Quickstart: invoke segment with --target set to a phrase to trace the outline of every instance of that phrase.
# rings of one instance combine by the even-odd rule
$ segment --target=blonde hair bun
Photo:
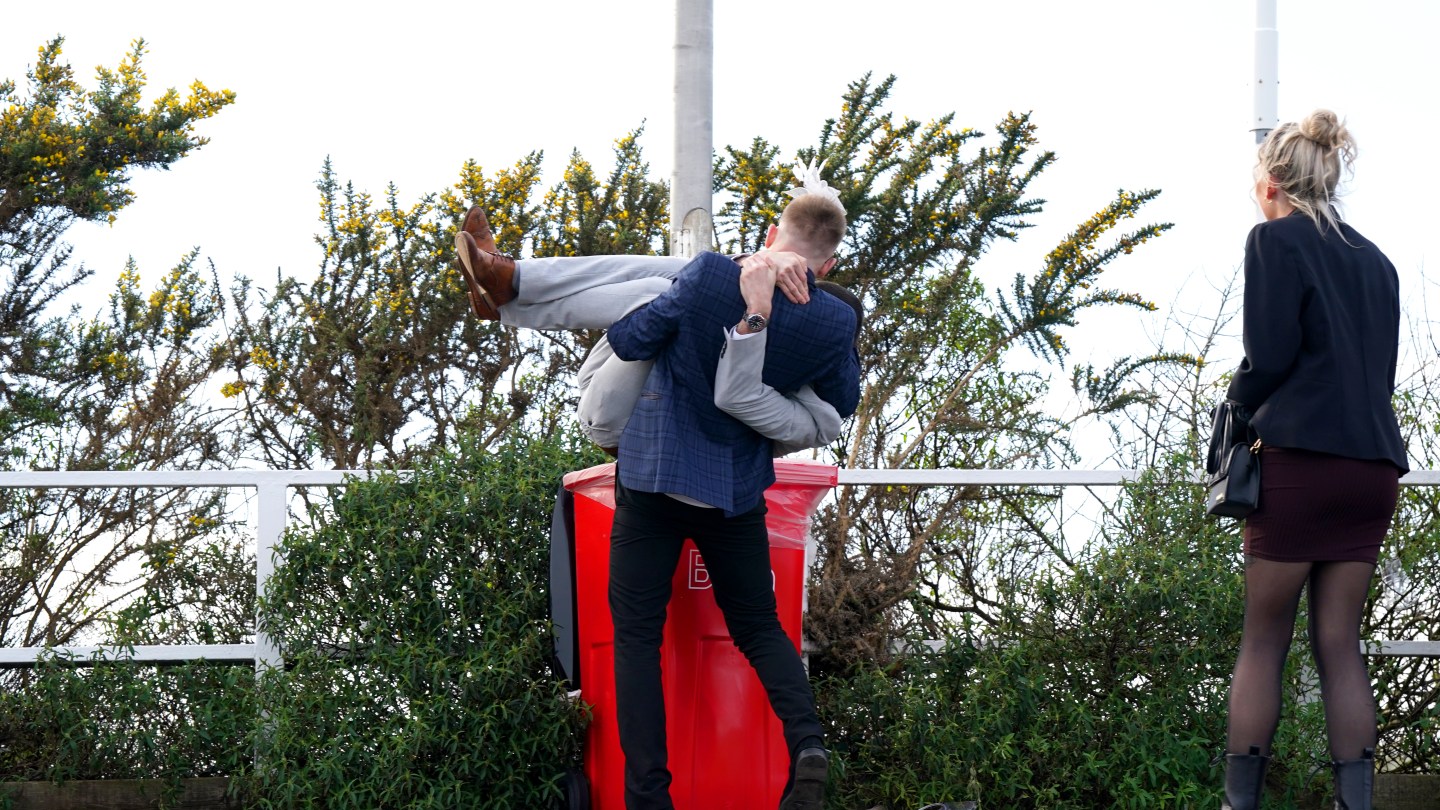
[[[1291,205],[1312,220],[1322,230],[1340,223],[1335,208],[1341,175],[1352,171],[1356,150],[1356,143],[1344,123],[1330,110],[1318,109],[1298,123],[1285,123],[1270,132],[1258,150],[1257,177],[1268,176],[1286,196]]]
[[[1300,123],[1299,128],[1302,135],[1309,140],[1323,147],[1348,151],[1353,150],[1353,141],[1345,125],[1334,112],[1324,109],[1318,109],[1313,112]]]

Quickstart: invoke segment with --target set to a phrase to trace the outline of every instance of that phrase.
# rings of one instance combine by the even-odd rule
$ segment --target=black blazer
[[[1245,356],[1229,387],[1228,397],[1244,404],[1253,414],[1252,424],[1266,445],[1317,451],[1356,459],[1388,461],[1402,471],[1408,471],[1406,452],[1392,405],[1400,320],[1398,277],[1392,264],[1377,247],[1345,223],[1322,234],[1310,218],[1298,213],[1254,226],[1246,243],[1243,329]]]

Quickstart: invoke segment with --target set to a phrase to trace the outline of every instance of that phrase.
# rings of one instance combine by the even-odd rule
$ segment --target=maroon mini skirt
[[[1399,471],[1387,461],[1366,461],[1310,451],[1267,447],[1261,453],[1261,490],[1257,509],[1246,518],[1243,533],[1244,553],[1268,560],[1284,562],[1359,561],[1375,564],[1397,504]]]

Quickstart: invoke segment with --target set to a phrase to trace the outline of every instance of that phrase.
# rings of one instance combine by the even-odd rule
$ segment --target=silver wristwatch
[[[745,315],[743,319],[750,333],[756,333],[764,330],[768,324],[766,317],[758,313],[751,313]]]

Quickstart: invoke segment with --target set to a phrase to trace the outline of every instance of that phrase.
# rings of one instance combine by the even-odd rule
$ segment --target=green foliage
[[[250,667],[201,663],[160,667],[111,662],[78,668],[52,660],[25,674],[14,687],[0,691],[0,778],[6,781],[146,778],[168,780],[171,791],[178,791],[180,778],[234,775],[248,770],[253,752],[247,743],[256,726],[255,673]]]
[[[500,330],[485,330],[499,340],[490,342],[466,315],[458,272],[450,265],[455,224],[437,211],[430,196],[406,208],[392,186],[379,207],[367,194],[340,184],[327,160],[318,184],[323,232],[315,238],[323,253],[318,273],[309,283],[278,275],[273,289],[254,297],[248,280],[241,280],[235,295],[238,317],[228,360],[235,377],[221,389],[224,396],[233,398],[267,464],[281,468],[306,468],[323,461],[345,470],[414,456],[420,448],[409,446],[409,424],[420,414],[435,417],[440,441],[455,428],[456,411],[468,384],[482,392],[481,402],[497,397],[494,388],[505,381],[505,362],[486,362],[490,350],[504,358],[513,353]]]
[[[88,92],[75,80],[72,68],[61,60],[63,38],[58,37],[39,49],[38,61],[28,73],[28,93],[20,95],[13,80],[0,81],[0,231],[11,229],[15,222],[48,208],[59,208],[80,219],[109,219],[134,199],[128,185],[130,167],[166,167],[208,141],[195,134],[195,123],[210,117],[235,100],[233,91],[210,91],[199,81],[193,82],[185,99],[172,87],[146,109],[140,104],[146,78],[141,63],[146,44],[138,39],[116,70],[97,68],[99,88]]]
[[[0,642],[21,646],[65,644],[106,622],[140,593],[149,617],[167,616],[167,630],[143,630],[142,607],[128,607],[127,629],[116,641],[208,639],[235,643],[251,632],[245,593],[247,559],[223,533],[232,520],[225,507],[225,493],[213,490],[9,490],[0,491],[0,533],[17,541],[0,547],[0,564],[8,571],[0,590]],[[3,438],[9,450],[0,469],[121,470],[229,468],[236,459],[238,438],[230,428],[231,417],[202,396],[224,358],[217,330],[223,315],[219,285],[196,270],[192,252],[145,293],[132,262],[122,272],[103,316],[66,323],[52,334],[53,357],[68,370],[34,383],[32,402],[48,402],[23,429]],[[186,610],[208,604],[226,603],[236,609],[197,617],[210,629],[191,635]],[[207,587],[237,596],[203,595],[195,573],[182,573],[175,561],[195,569],[206,559]],[[92,561],[63,577],[53,575],[76,559]],[[224,547],[223,564],[204,550]],[[192,583],[188,588],[173,589],[182,579]]]
[[[1436,583],[1440,583],[1440,492],[1434,487],[1402,487],[1399,505],[1382,553],[1367,612],[1362,618],[1361,639],[1440,639],[1440,617],[1437,613]],[[1421,773],[1440,773],[1440,659],[1412,657],[1369,658],[1371,680],[1380,699],[1379,714],[1380,741],[1377,756],[1386,770]],[[1440,432],[1440,410],[1437,406],[1437,383],[1428,372],[1408,381],[1396,399],[1403,430],[1413,435],[1411,464],[1418,469],[1435,469],[1440,463],[1440,446],[1427,438]]]
[[[831,807],[917,807],[929,802],[977,800],[980,806],[1015,808],[1179,808],[1218,805],[1218,772],[1210,765],[1213,753],[1194,738],[1186,704],[1165,703],[1166,694],[1135,706],[1114,695],[1086,700],[1067,692],[1062,663],[1052,659],[1056,651],[1038,639],[1003,649],[960,646],[937,655],[907,661],[900,676],[864,670],[821,690],[844,771],[837,783]]]
[[[108,638],[118,644],[224,644],[252,640],[256,612],[254,580],[255,559],[253,538],[232,525],[216,528],[216,517],[207,520],[192,514],[187,528],[147,540],[140,565],[145,580],[133,601],[96,617],[105,623]]]
[[[1168,230],[1170,225],[1150,225],[1120,236],[1113,244],[1097,250],[1097,241],[1123,219],[1133,218],[1144,204],[1159,195],[1157,190],[1149,190],[1133,194],[1121,189],[1114,200],[1082,224],[1045,257],[1044,271],[1031,278],[1018,273],[1010,297],[999,300],[1002,318],[1010,333],[1017,336],[1038,355],[1054,358],[1063,357],[1068,351],[1056,328],[1060,326],[1076,326],[1076,315],[1082,310],[1105,304],[1119,304],[1152,311],[1157,307],[1134,294],[1109,289],[1091,290],[1106,264],[1121,255],[1129,255],[1135,247]]]
[[[1055,363],[1066,359],[1062,329],[1078,326],[1081,314],[1115,305],[1150,310],[1155,307],[1132,293],[1100,287],[1109,264],[1171,227],[1156,223],[1117,233],[1158,191],[1121,192],[1047,254],[1034,271],[1017,275],[1012,292],[993,295],[977,274],[978,261],[997,240],[1014,240],[1042,211],[1044,201],[1030,196],[1031,184],[1056,161],[1054,153],[1038,150],[1037,128],[1029,115],[1007,114],[990,134],[953,124],[953,114],[926,122],[900,118],[884,108],[896,80],[864,77],[846,89],[839,116],[823,124],[815,147],[798,150],[800,159],[821,161],[848,212],[850,228],[831,278],[861,295],[868,309],[861,335],[862,401],[840,442],[823,454],[843,466],[890,468],[974,468],[1059,465],[1074,459],[1065,435],[1080,419],[1124,410],[1147,399],[1129,382],[1148,366],[1194,363],[1190,357],[1163,351],[1142,359],[1122,358],[1104,372],[1077,368],[1073,374],[1095,382],[1076,389],[1089,398],[1079,415],[1058,419],[1046,403],[1049,371],[1025,367],[1018,354],[1028,351]],[[851,487],[823,509],[816,529],[819,551],[806,630],[823,649],[815,658],[820,669],[844,668],[885,656],[893,640],[908,635],[947,637],[963,615],[989,620],[996,606],[990,575],[998,566],[1023,570],[1036,565],[1034,531],[999,530],[1007,521],[1041,527],[1044,504],[973,488]],[[794,185],[779,149],[757,137],[745,150],[729,148],[716,164],[716,185],[726,196],[716,218],[727,250],[755,250]]]
[[[665,253],[668,221],[668,190],[664,183],[650,179],[638,140],[643,130],[637,130],[616,141],[614,154],[615,165],[607,181],[600,184],[590,163],[577,152],[573,153],[561,183],[545,195],[542,218],[534,246],[535,255],[545,256]]]
[[[88,270],[70,265],[71,249],[61,238],[76,219],[112,219],[132,198],[128,182],[135,167],[165,168],[205,142],[194,126],[233,101],[233,94],[193,84],[186,98],[172,89],[142,109],[144,43],[138,41],[117,70],[99,69],[99,88],[88,92],[76,81],[56,39],[42,48],[23,94],[12,81],[0,81],[0,469],[61,470],[191,469],[232,466],[238,438],[221,414],[200,396],[224,360],[216,327],[224,320],[219,287],[197,269],[197,253],[186,255],[146,294],[133,263],[122,270],[107,311],[90,318],[50,314],[60,297],[90,276]],[[167,596],[148,600],[149,609],[169,617],[162,635],[173,640],[195,638],[184,625],[193,596],[159,584],[195,546],[222,541],[207,536],[224,528],[223,494],[212,491],[93,491],[0,490],[0,623],[0,644],[25,646],[64,644],[114,618],[113,613],[151,585]],[[229,640],[248,627],[211,618],[209,636]],[[124,641],[156,638],[134,609]],[[236,581],[229,576],[209,584],[233,592]]]
[[[462,433],[456,442],[405,480],[390,476],[354,483],[335,495],[312,529],[292,531],[284,540],[283,557],[262,604],[265,625],[284,650],[288,668],[266,676],[261,696],[267,724],[260,736],[261,769],[253,785],[259,807],[543,807],[557,799],[564,771],[579,764],[578,746],[584,715],[548,664],[553,645],[547,621],[548,535],[553,498],[562,472],[582,466],[586,457],[567,443],[528,440],[516,434],[487,449],[474,434]]]
[[[79,377],[68,354],[69,325],[64,319],[46,315],[60,297],[90,276],[83,268],[68,268],[71,247],[59,242],[66,217],[51,211],[31,221],[29,228],[0,233],[0,268],[4,281],[0,293],[0,373],[6,384],[0,387],[0,465],[7,467],[24,454],[31,431],[44,430],[63,420],[66,403],[62,387],[76,383]]]
[[[73,388],[93,384],[92,358],[78,355],[87,347],[74,336],[85,328],[43,314],[66,292],[90,275],[82,268],[69,268],[70,248],[59,239],[75,219],[112,219],[134,197],[128,186],[134,167],[165,168],[207,141],[194,133],[196,123],[215,114],[235,98],[229,91],[212,92],[196,81],[185,100],[171,88],[145,110],[139,104],[146,80],[140,65],[145,46],[138,40],[116,71],[99,68],[99,89],[87,92],[75,79],[71,67],[62,61],[60,37],[40,49],[38,62],[29,70],[27,90],[22,93],[11,80],[0,80],[0,280],[0,401],[0,441],[8,458],[34,442],[16,439],[30,430],[47,430],[65,421],[82,400]],[[185,337],[185,321],[204,320],[200,310],[184,316],[172,308],[168,313],[175,340]]]
[[[242,279],[234,295],[238,316],[228,359],[234,376],[221,390],[236,403],[266,464],[282,468],[328,465],[345,469],[381,464],[405,464],[467,427],[484,431],[487,442],[514,428],[549,436],[569,422],[575,396],[569,384],[594,336],[559,333],[540,336],[478,321],[470,315],[452,246],[454,236],[469,205],[484,206],[501,249],[516,255],[586,255],[616,252],[647,253],[663,246],[668,195],[663,184],[648,179],[636,132],[616,141],[614,171],[601,183],[588,161],[574,154],[562,181],[536,204],[541,154],[536,152],[489,178],[474,162],[466,163],[455,186],[405,206],[392,185],[378,207],[368,194],[340,181],[327,159],[319,181],[322,233],[315,238],[322,251],[319,272],[309,281],[280,274],[268,291]]]
[[[1149,365],[1136,384],[1151,395],[1111,424],[1116,433],[1116,457],[1122,467],[1198,469],[1202,441],[1208,440],[1209,410],[1229,386],[1228,369],[1209,361],[1239,300],[1234,282],[1223,290],[1217,314],[1179,325],[1196,360],[1193,364]],[[1368,640],[1414,640],[1440,637],[1436,582],[1440,580],[1440,495],[1432,486],[1402,487],[1399,505],[1381,553],[1367,608],[1361,619],[1360,638]],[[1440,660],[1412,656],[1371,656],[1366,659],[1378,705],[1378,767],[1393,773],[1433,773],[1440,765],[1440,711]],[[1272,784],[1300,797],[1317,790],[1312,767],[1328,759],[1312,655],[1306,634],[1306,601],[1302,599],[1287,669],[1287,704],[1275,743],[1286,759],[1272,766]],[[1432,436],[1440,435],[1440,385],[1436,385],[1436,364],[1426,360],[1398,379],[1394,402],[1402,433],[1407,439],[1413,469],[1434,469],[1440,461]],[[1129,544],[1126,533],[1106,531],[1100,540],[1121,549]],[[1434,338],[1423,328],[1412,338],[1424,357]],[[1115,507],[1123,513],[1135,512],[1136,504],[1126,501]],[[1190,520],[1199,517],[1198,501],[1191,506]],[[1189,530],[1181,522],[1168,530],[1182,533]],[[1179,503],[1169,510],[1185,518]]]
[[[322,167],[316,272],[278,275],[270,288],[242,278],[227,302],[191,253],[146,294],[133,264],[122,272],[107,313],[88,319],[47,315],[60,295],[85,278],[60,238],[73,219],[108,217],[130,200],[124,166],[168,164],[202,142],[191,126],[231,101],[200,86],[140,110],[140,49],[86,96],[58,62],[58,41],[43,53],[25,100],[6,82],[0,146],[0,266],[9,271],[0,312],[0,431],[6,467],[83,469],[224,468],[248,458],[278,468],[416,467],[414,477],[383,476],[322,498],[290,533],[262,615],[290,665],[256,682],[246,668],[47,667],[6,677],[0,692],[0,779],[232,774],[261,807],[545,807],[558,798],[560,775],[576,763],[584,715],[549,672],[544,539],[559,473],[600,459],[572,439],[570,381],[594,336],[521,333],[470,318],[450,245],[466,208],[483,205],[504,251],[520,257],[665,251],[667,188],[649,175],[636,130],[617,141],[609,174],[573,153],[561,182],[543,192],[538,151],[492,174],[467,161],[453,186],[406,203],[392,185],[378,201]],[[1196,345],[1068,368],[1080,412],[1058,417],[1047,399],[1053,367],[1068,362],[1065,333],[1101,307],[1154,308],[1130,292],[1106,288],[1103,271],[1169,225],[1126,226],[1158,192],[1121,190],[1002,292],[983,283],[977,265],[996,240],[1015,240],[1044,210],[1031,184],[1054,163],[1029,115],[1008,114],[990,131],[899,118],[884,108],[895,79],[854,82],[802,160],[820,159],[851,215],[834,278],[862,295],[869,310],[860,348],[866,375],[862,408],[828,458],[852,467],[1053,467],[1077,458],[1066,437],[1079,426],[1114,431],[1117,461],[1156,472],[1104,505],[1097,531],[1077,540],[1057,489],[879,486],[842,489],[815,524],[820,553],[807,626],[820,701],[842,764],[833,806],[902,806],[972,797],[988,807],[1186,807],[1216,804],[1225,690],[1240,631],[1240,575],[1234,526],[1203,519],[1191,483],[1205,409],[1224,387],[1205,370],[1220,325]],[[251,631],[253,566],[216,493],[54,492],[0,491],[0,578],[0,643],[61,644],[103,630],[120,643],[243,641]],[[1407,491],[1363,633],[1368,638],[1436,637],[1437,496]],[[760,138],[716,157],[719,239],[728,251],[756,250],[793,185],[780,148]],[[1437,663],[1421,659],[1376,659],[1383,768],[1423,772],[1437,767]],[[1294,644],[1270,796],[1277,807],[1314,802],[1311,762],[1325,749],[1303,642]],[[1421,376],[1396,398],[1408,434],[1433,468],[1438,387]],[[896,641],[948,639],[939,655],[894,655]],[[82,557],[103,562],[67,584],[57,574]]]
[[[832,807],[911,807],[938,801],[978,800],[981,807],[1032,808],[1177,808],[1219,806],[1219,770],[1211,761],[1223,749],[1227,694],[1243,610],[1238,536],[1232,526],[1204,518],[1197,488],[1185,481],[1189,464],[1183,459],[1127,488],[1098,541],[1074,556],[1071,569],[1050,569],[1011,584],[996,624],[956,634],[939,654],[906,656],[887,669],[866,668],[821,682],[818,689],[831,735],[845,766]],[[1310,786],[1313,758],[1325,750],[1317,706],[1297,703],[1304,684],[1295,667],[1287,680],[1287,717],[1270,780],[1274,807],[1295,807]]]

